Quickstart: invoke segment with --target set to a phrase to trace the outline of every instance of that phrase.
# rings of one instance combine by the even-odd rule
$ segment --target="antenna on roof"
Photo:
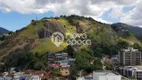
[[[36,21],[38,21],[38,17],[36,15]]]

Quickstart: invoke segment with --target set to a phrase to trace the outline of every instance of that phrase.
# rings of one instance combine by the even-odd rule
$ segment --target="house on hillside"
[[[62,53],[50,53],[48,54],[48,67],[52,67],[52,68],[65,68],[66,67],[67,68],[68,67],[69,68],[71,64],[73,64],[75,60],[75,59],[69,57],[68,53],[62,52]],[[60,72],[64,72],[65,69],[63,69],[63,71]],[[62,69],[61,69],[62,70]]]
[[[66,61],[68,57],[68,53],[63,53],[65,52],[61,53],[55,54],[56,60],[65,60],[66,58]]]
[[[65,67],[61,67],[60,70],[61,75],[66,77],[70,75],[70,67],[66,66]]]

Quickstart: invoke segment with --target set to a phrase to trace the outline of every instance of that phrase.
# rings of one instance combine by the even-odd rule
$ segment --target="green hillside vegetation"
[[[45,53],[48,52],[56,52],[63,51],[67,46],[67,44],[65,42],[63,43],[58,47],[55,46],[50,39],[42,39],[44,40],[39,40],[40,44],[39,46],[32,50],[30,51],[33,52]],[[56,49],[56,50],[55,51],[55,49]]]
[[[39,53],[30,53],[32,52],[28,53],[22,53],[18,52],[20,53],[11,54],[7,57],[5,61],[5,65],[1,67],[0,68],[1,70],[3,67],[3,71],[4,69],[7,70],[12,67],[16,67],[18,71],[19,70],[28,69],[32,69],[39,70],[44,67],[45,69],[47,65],[46,66],[47,61],[47,57],[48,55],[47,54],[49,53],[41,53],[43,54]]]
[[[72,25],[64,18],[60,18],[59,20],[63,25],[64,23],[64,27],[67,33],[69,32],[70,33],[76,32],[76,27]]]
[[[48,52],[58,52],[65,51],[69,52],[70,55],[77,58],[84,58],[84,56],[82,55],[74,55],[72,54],[79,53],[81,52],[79,50],[83,48],[87,48],[92,51],[92,55],[95,57],[102,57],[105,55],[109,55],[111,56],[117,54],[119,49],[125,48],[129,46],[132,46],[141,50],[142,50],[142,44],[133,33],[128,31],[123,33],[124,34],[120,34],[115,30],[111,28],[111,24],[106,24],[99,22],[98,22],[91,18],[80,16],[74,15],[70,15],[72,16],[63,16],[52,18],[46,18],[46,17],[40,20],[36,21],[37,20],[32,20],[30,24],[26,27],[22,29],[15,32],[15,33],[8,37],[8,40],[1,42],[0,47],[0,60],[1,62],[5,62],[5,59],[10,56],[9,55],[13,54],[22,53],[27,53],[31,52],[32,53],[36,53],[36,52],[40,54]],[[69,48],[68,50],[67,48],[68,45],[65,40],[63,44],[58,47],[55,46],[52,42],[50,38],[51,34],[55,32],[55,31],[59,31],[66,35],[73,33],[86,33],[89,40],[90,38],[92,42],[92,45],[88,46],[82,46],[84,45],[78,46],[72,46],[74,51],[75,52],[70,52]],[[91,52],[85,52],[85,54],[88,53],[88,54]],[[79,67],[78,68],[78,69],[82,69],[82,67]],[[87,55],[85,56],[89,56],[91,55]],[[83,68],[87,67],[85,66],[83,67]],[[45,35],[46,32],[46,37]],[[85,58],[84,61],[86,60]],[[86,64],[88,63],[83,63]]]

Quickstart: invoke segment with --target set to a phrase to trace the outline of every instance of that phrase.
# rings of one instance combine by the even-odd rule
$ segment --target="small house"
[[[60,69],[61,75],[66,77],[70,75],[70,67],[61,67]]]

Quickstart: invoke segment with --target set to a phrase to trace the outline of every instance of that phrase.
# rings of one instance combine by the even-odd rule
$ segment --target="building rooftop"
[[[135,49],[131,47],[126,48],[128,49],[123,49],[121,50],[126,52],[130,51],[134,51],[134,52],[139,50],[137,49]]]
[[[142,70],[142,66],[133,66],[136,68]]]
[[[128,70],[131,70],[142,71],[142,66],[125,66],[124,68]]]
[[[104,75],[107,76],[114,76],[119,74],[116,74],[110,71],[100,71],[98,72],[94,72],[96,76],[97,75],[104,76]]]

